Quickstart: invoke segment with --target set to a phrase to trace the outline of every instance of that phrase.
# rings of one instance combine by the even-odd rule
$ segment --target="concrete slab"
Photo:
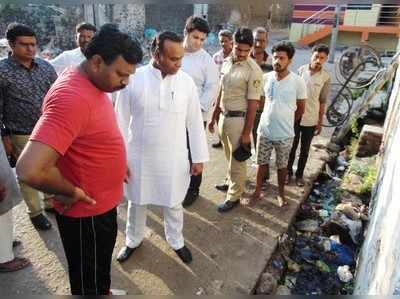
[[[252,292],[269,259],[276,247],[278,237],[286,231],[297,211],[299,204],[307,195],[311,186],[307,185],[303,188],[288,185],[287,192],[290,205],[286,208],[279,208],[273,198],[277,195],[276,171],[272,169],[270,181],[264,190],[262,201],[254,206],[241,206],[226,214],[219,214],[216,209],[217,204],[223,201],[225,195],[215,189],[214,185],[222,181],[226,172],[226,164],[223,150],[210,148],[211,161],[207,163],[201,191],[201,198],[185,211],[184,235],[188,246],[192,251],[194,260],[189,266],[183,264],[168,245],[164,237],[162,212],[160,208],[150,208],[145,243],[128,261],[121,265],[114,259],[112,269],[113,287],[127,289],[130,294],[162,295],[211,294],[248,294]],[[15,273],[1,274],[0,288],[11,294],[68,294],[68,280],[66,272],[66,262],[57,230],[39,233],[34,230],[25,212],[25,204],[21,203],[14,211],[16,237],[23,241],[23,246],[17,250],[18,254],[32,259],[32,267]],[[327,144],[327,137],[316,137],[314,143],[322,145],[312,148],[309,166],[306,170],[305,176],[311,180],[317,176],[322,168],[327,155],[324,150],[319,149]],[[126,217],[126,204],[122,204],[119,209],[119,230],[115,254],[123,246]],[[254,185],[255,168],[251,159],[248,167],[249,179],[246,190],[248,195],[253,191]],[[216,136],[209,136],[210,144],[216,140]],[[50,216],[52,223],[56,226],[53,216]]]

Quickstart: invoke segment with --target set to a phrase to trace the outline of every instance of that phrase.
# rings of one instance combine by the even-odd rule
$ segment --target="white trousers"
[[[137,205],[129,201],[128,206],[126,233],[126,246],[133,248],[137,247],[144,239],[144,233],[146,225],[147,211],[147,205]],[[183,206],[180,204],[173,208],[163,207],[164,223],[164,228],[166,239],[170,246],[175,250],[181,249],[184,245],[184,240],[182,232],[183,226]]]
[[[11,210],[4,214],[0,216],[0,263],[3,263],[11,261],[14,259],[14,255],[12,246],[13,240],[13,219],[12,208]]]

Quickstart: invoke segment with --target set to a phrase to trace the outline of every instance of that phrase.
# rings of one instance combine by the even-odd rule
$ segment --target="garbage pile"
[[[301,205],[292,230],[280,243],[279,255],[272,260],[271,266],[283,274],[275,289],[275,294],[312,295],[340,295],[351,294],[353,289],[353,280],[358,252],[361,246],[365,224],[368,219],[368,209],[361,199],[344,191],[340,188],[342,182],[341,177],[348,165],[344,158],[340,155],[334,163],[328,163],[326,170],[315,183],[308,199]]]

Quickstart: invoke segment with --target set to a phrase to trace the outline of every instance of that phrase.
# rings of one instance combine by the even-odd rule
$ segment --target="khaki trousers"
[[[37,216],[43,212],[43,208],[41,204],[41,197],[38,190],[34,189],[22,182],[18,180],[21,191],[24,200],[28,208],[28,213],[31,218]],[[11,135],[11,139],[13,146],[13,153],[18,159],[23,149],[29,140],[30,135]],[[53,203],[49,200],[50,195],[44,194],[44,204],[45,208],[51,208]]]
[[[247,166],[246,161],[240,162],[233,158],[232,153],[238,148],[240,139],[245,122],[245,117],[226,117],[221,114],[218,124],[219,131],[222,143],[224,148],[225,154],[228,164],[227,184],[229,184],[229,188],[227,194],[227,200],[234,201],[239,200],[243,193],[245,189],[245,184],[247,177]]]

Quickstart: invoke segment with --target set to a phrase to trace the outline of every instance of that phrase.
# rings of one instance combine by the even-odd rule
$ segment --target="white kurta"
[[[66,68],[78,66],[81,63],[86,59],[80,47],[79,47],[72,50],[68,50],[63,52],[52,60],[49,61],[56,71],[57,75],[59,76]],[[107,93],[108,96],[110,100],[114,103],[116,97],[116,93],[115,92],[113,93]]]
[[[172,208],[181,203],[187,191],[190,179],[190,168],[188,155],[186,131],[188,132],[193,163],[200,163],[208,161],[209,155],[196,86],[190,76],[181,71],[174,75],[168,75],[163,79],[159,70],[153,67],[151,63],[138,69],[136,73],[131,77],[129,85],[117,95],[116,109],[118,121],[127,146],[128,166],[132,173],[126,188],[126,197],[137,205],[153,204]]]
[[[204,121],[208,121],[208,114],[217,96],[218,91],[219,77],[219,73],[218,68],[211,56],[203,49],[199,49],[198,51],[191,53],[186,51],[182,61],[182,70],[191,76],[198,90],[200,104]]]
[[[81,62],[85,60],[85,57],[80,48],[81,47],[79,47],[72,50],[65,51],[50,61],[50,64],[53,66],[59,76],[62,73],[66,68],[79,65]]]

